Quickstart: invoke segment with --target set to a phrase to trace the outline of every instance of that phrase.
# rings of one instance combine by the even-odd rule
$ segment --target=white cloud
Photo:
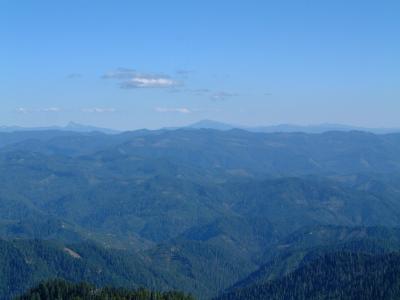
[[[106,73],[102,78],[109,79],[114,79],[120,81],[120,87],[125,89],[144,88],[169,88],[178,86],[180,83],[169,76],[162,74],[140,73],[133,69],[118,68],[117,70]]]
[[[29,112],[31,111],[27,108],[21,107],[17,107],[15,111],[19,113],[23,113],[24,114]]]
[[[25,114],[28,113],[47,112],[51,113],[60,112],[62,111],[62,109],[58,107],[53,107],[41,108],[33,109],[24,107],[20,107],[15,110],[16,112]]]
[[[116,109],[114,108],[105,108],[96,107],[92,108],[86,108],[82,109],[82,112],[93,113],[111,113],[116,112]]]
[[[55,107],[48,107],[50,108],[45,108],[39,109],[36,111],[43,112],[60,112],[61,110],[61,108]]]
[[[193,111],[188,108],[183,107],[179,108],[172,108],[159,107],[155,108],[156,111],[162,113],[169,113],[169,112],[173,113],[177,113],[188,114],[193,113],[191,112]]]
[[[121,87],[124,88],[163,88],[174,87],[178,85],[178,82],[174,80],[167,77],[159,77],[147,75],[137,75],[137,76],[125,81],[121,83]]]

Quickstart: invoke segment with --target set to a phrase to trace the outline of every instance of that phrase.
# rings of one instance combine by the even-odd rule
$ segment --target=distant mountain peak
[[[237,127],[235,127],[235,126],[221,122],[216,121],[207,119],[203,119],[205,120],[201,120],[188,126],[187,127],[187,128],[200,129],[206,129],[225,130],[229,130]]]
[[[97,127],[96,126],[86,125],[70,121],[64,128],[64,130],[68,130],[82,132],[100,132],[108,134],[115,134],[120,132],[118,131],[113,129]]]
[[[81,127],[86,125],[82,125],[82,124],[71,121],[65,126],[66,128],[71,127]]]

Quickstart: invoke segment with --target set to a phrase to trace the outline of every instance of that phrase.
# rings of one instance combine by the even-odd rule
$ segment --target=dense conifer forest
[[[53,280],[55,281],[45,282],[40,284],[36,287],[31,289],[25,294],[17,298],[17,300],[49,300],[58,299],[62,300],[64,299],[87,300],[111,300],[109,299],[118,300],[194,300],[193,298],[182,293],[178,292],[156,292],[144,289],[140,289],[132,291],[114,288],[97,288],[87,283],[74,284],[59,280]]]

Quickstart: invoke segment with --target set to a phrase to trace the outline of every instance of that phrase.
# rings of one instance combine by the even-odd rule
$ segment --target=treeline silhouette
[[[145,289],[131,290],[107,287],[103,288],[97,288],[94,286],[87,283],[72,283],[62,280],[53,280],[51,281],[43,282],[36,287],[30,290],[25,294],[17,298],[17,300],[68,300],[66,299],[83,300],[195,300],[192,296],[183,294],[183,293],[174,291],[162,292],[153,291]]]

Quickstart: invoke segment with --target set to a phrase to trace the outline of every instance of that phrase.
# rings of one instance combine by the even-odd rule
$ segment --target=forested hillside
[[[90,243],[85,243],[70,245],[64,245],[57,242],[34,240],[16,240],[12,241],[0,241],[0,258],[2,273],[0,280],[0,294],[2,299],[20,294],[41,281],[56,278],[63,278],[72,282],[86,281],[101,287],[106,285],[119,287],[136,288],[144,286],[151,288],[157,287],[163,289],[168,287],[164,277],[167,272],[163,274],[156,272],[151,266],[146,264],[141,257],[133,253],[123,253],[102,248]]]
[[[364,299],[368,300],[379,299],[398,299],[400,296],[400,258],[399,254],[389,254],[380,256],[376,256],[354,253],[339,252],[330,255],[326,255],[295,271],[280,279],[251,286],[247,288],[239,289],[231,293],[226,294],[217,299],[221,300],[252,299],[291,299],[295,300],[308,299]]]

